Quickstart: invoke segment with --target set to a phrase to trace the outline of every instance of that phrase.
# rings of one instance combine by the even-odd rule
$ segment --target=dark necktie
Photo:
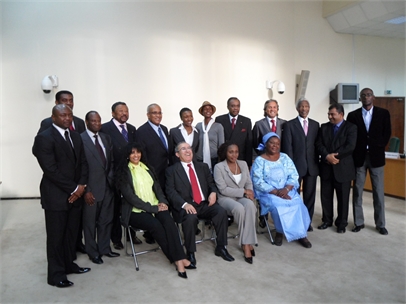
[[[276,133],[276,127],[275,120],[273,119],[271,119],[271,125],[272,123],[271,130],[272,132]]]
[[[232,130],[234,130],[235,126],[235,122],[236,120],[233,116],[232,121],[232,126],[231,124]]]
[[[121,129],[122,127],[121,133],[126,141],[128,142],[129,141],[128,138],[128,134],[127,130],[126,130],[124,125],[120,125]]]
[[[334,125],[333,131],[334,137],[336,135],[339,129],[339,126],[338,125]]]
[[[106,158],[102,148],[98,140],[98,135],[94,135],[95,141],[95,146],[98,151],[99,154],[102,161],[104,168],[106,165]]]
[[[75,154],[74,149],[74,148],[69,136],[69,131],[66,130],[64,134],[65,138],[66,141],[71,149],[71,151],[76,158]]]
[[[163,133],[160,127],[159,126],[158,131],[159,135],[161,140],[163,144],[167,151],[168,149]]]
[[[196,176],[191,164],[186,165],[189,167],[189,176],[192,189],[193,199],[197,204],[200,204],[202,200]]]

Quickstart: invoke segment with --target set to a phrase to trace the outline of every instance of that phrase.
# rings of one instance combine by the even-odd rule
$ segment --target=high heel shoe
[[[250,249],[251,255],[253,258],[255,255],[255,250],[254,249]],[[244,253],[244,247],[243,246],[245,245],[241,245],[241,249],[243,250]]]
[[[253,264],[253,258],[251,257],[246,257],[244,254],[244,259],[247,263],[252,264]]]
[[[186,271],[184,272],[179,272],[178,270],[178,276],[182,278],[187,279],[188,278],[187,275]]]

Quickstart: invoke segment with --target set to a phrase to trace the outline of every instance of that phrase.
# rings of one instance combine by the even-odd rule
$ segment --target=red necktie
[[[103,163],[104,168],[106,165],[106,158],[102,148],[98,140],[98,135],[94,135],[95,140],[95,144],[96,148],[97,149],[101,159]]]
[[[276,127],[275,120],[273,119],[271,119],[272,126],[271,127],[271,131],[275,133],[276,131]]]
[[[231,126],[233,131],[235,127],[235,123],[236,119],[234,118],[232,118],[232,125]]]
[[[189,167],[189,176],[192,188],[193,198],[194,201],[198,204],[200,204],[202,200],[196,176],[191,164],[186,165]]]
[[[74,129],[73,124],[71,124],[69,128],[71,131],[75,131],[75,127]]]

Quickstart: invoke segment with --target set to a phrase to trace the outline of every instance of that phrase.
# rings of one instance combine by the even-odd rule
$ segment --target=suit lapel
[[[63,147],[65,148],[63,149],[69,159],[71,159],[73,163],[76,163],[75,156],[72,152],[72,150],[69,144],[61,135],[58,130],[54,127],[52,127],[53,133],[54,134],[52,134],[56,142]],[[71,137],[72,141],[75,146],[75,142],[73,140],[72,135]]]
[[[178,166],[176,168],[176,172],[179,178],[183,183],[186,189],[189,189],[190,196],[193,197],[191,185],[187,175],[182,164],[179,162],[174,165]]]
[[[232,172],[230,170],[229,165],[228,167],[227,162],[226,162],[222,164],[224,167],[224,169],[230,179],[235,185],[239,186],[236,182],[234,178],[234,176]]]

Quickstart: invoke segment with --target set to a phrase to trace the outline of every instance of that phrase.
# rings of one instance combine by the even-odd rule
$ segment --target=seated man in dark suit
[[[166,170],[166,193],[170,203],[175,221],[182,224],[183,231],[187,253],[187,258],[196,266],[195,252],[196,248],[195,237],[197,225],[199,219],[206,219],[212,221],[217,235],[217,245],[215,251],[215,256],[220,256],[227,261],[233,261],[234,259],[228,252],[226,248],[227,242],[227,229],[228,225],[227,212],[216,202],[217,198],[217,189],[208,166],[204,163],[193,161],[193,153],[190,145],[184,142],[177,144],[175,150],[176,156],[181,160]]]

